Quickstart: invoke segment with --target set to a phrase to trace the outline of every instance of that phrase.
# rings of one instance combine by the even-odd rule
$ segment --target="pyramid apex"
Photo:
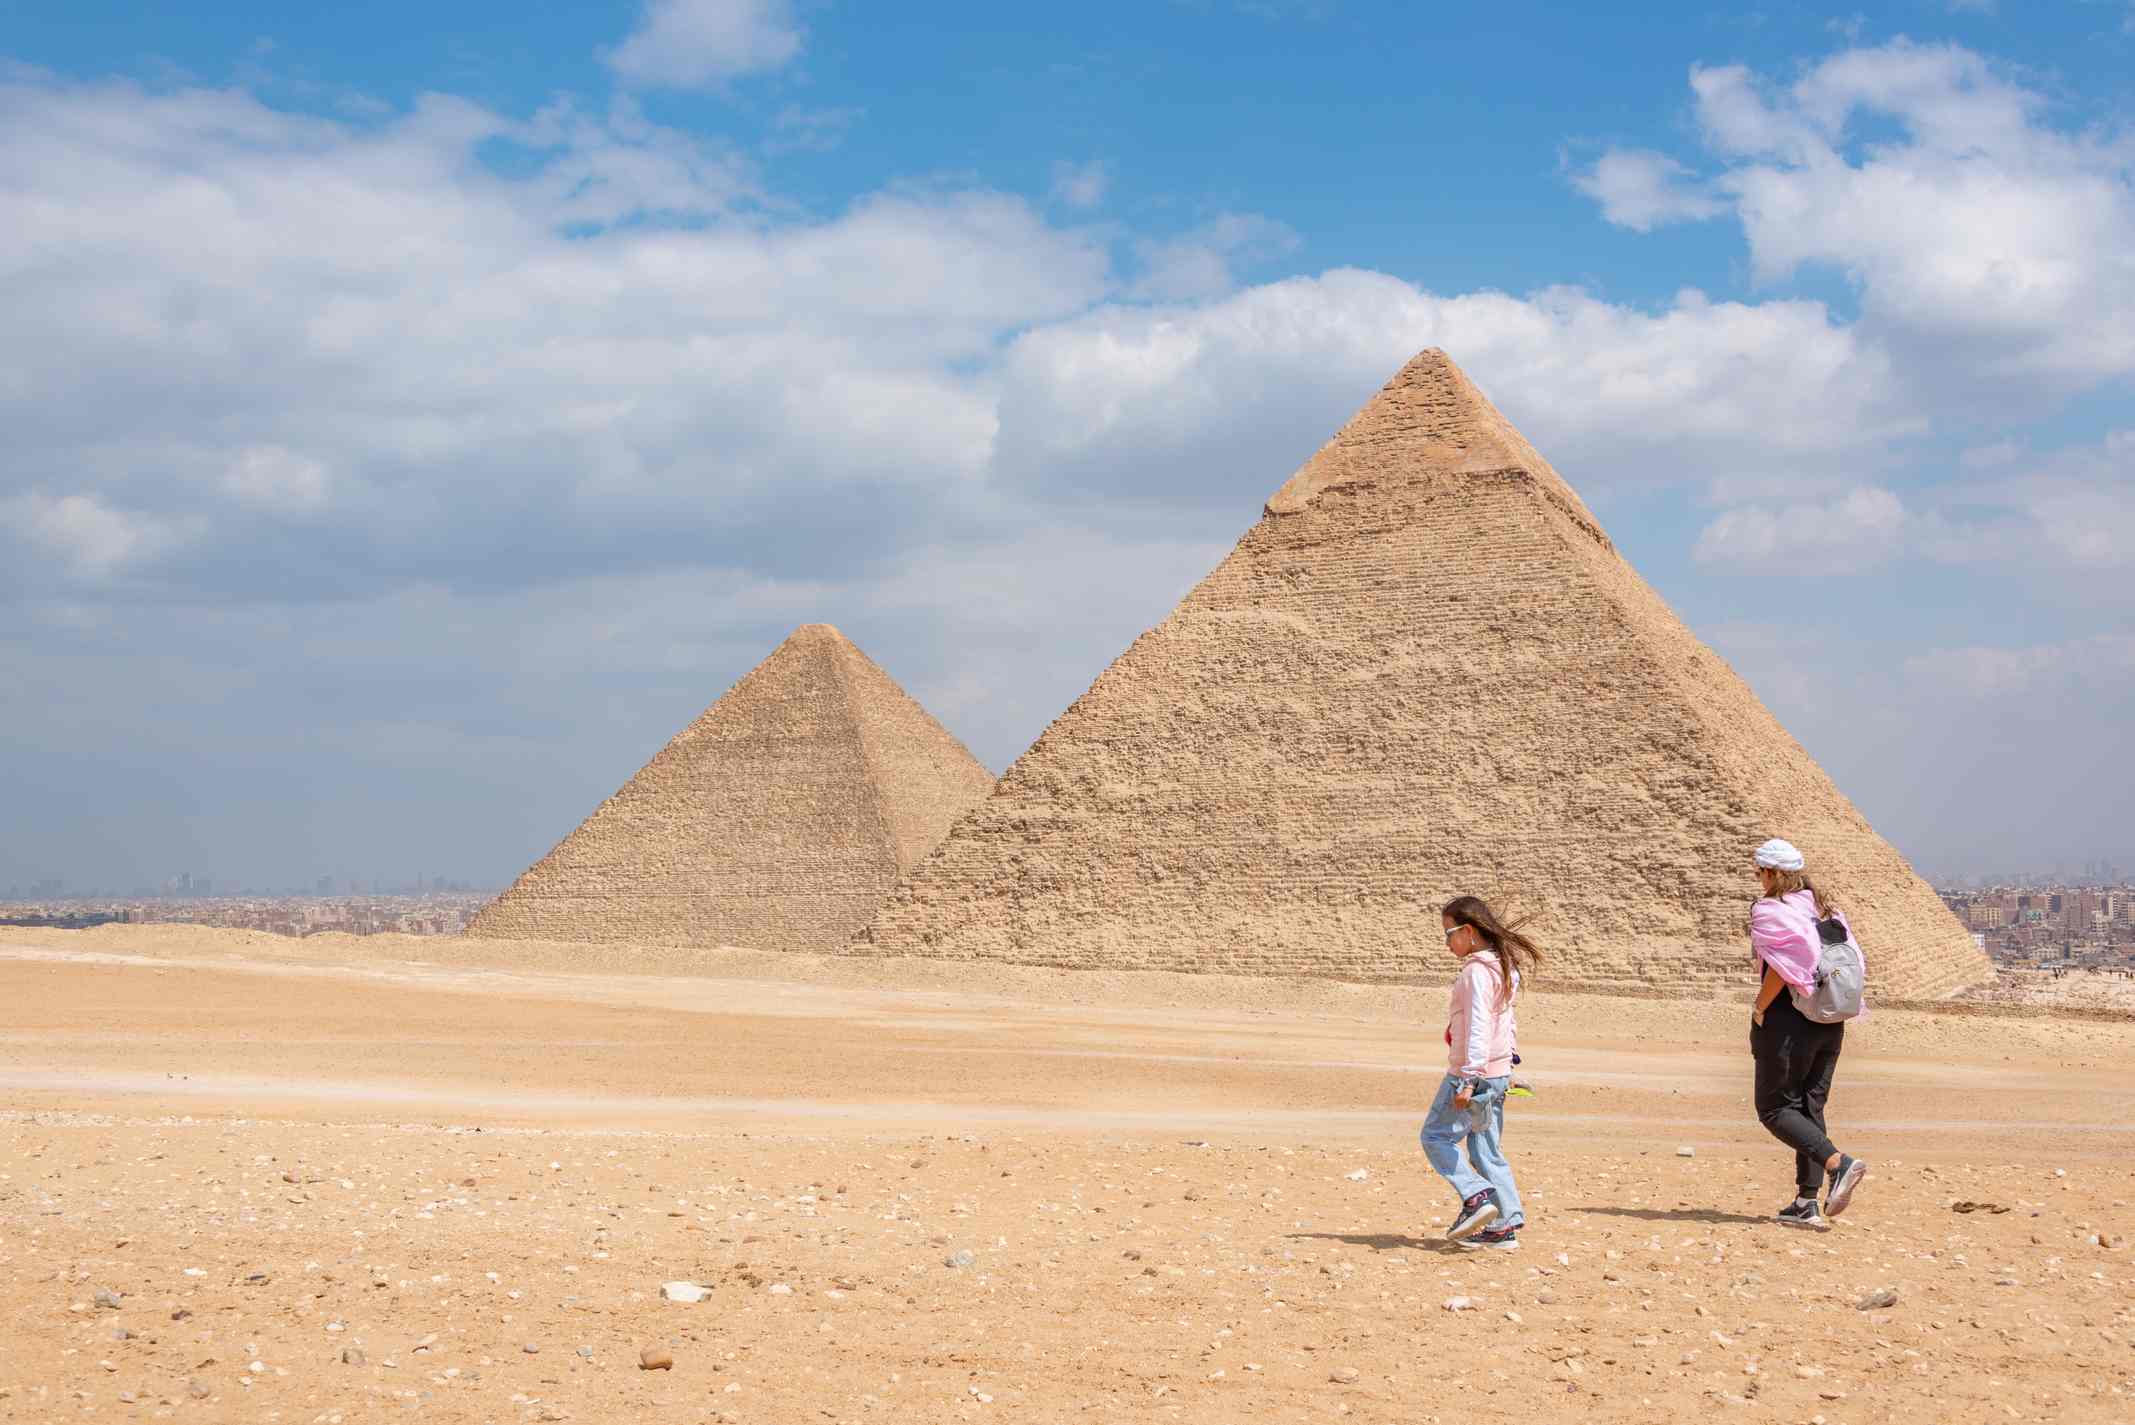
[[[1442,348],[1428,347],[1411,358],[1354,417],[1267,501],[1266,512],[1272,515],[1300,514],[1331,489],[1385,486],[1413,479],[1477,474],[1514,469],[1525,471],[1562,498],[1590,522],[1582,504],[1542,456],[1497,409]]]
[[[788,638],[787,642],[815,642],[820,641],[850,644],[850,640],[834,625],[826,623],[809,623],[798,626]]]

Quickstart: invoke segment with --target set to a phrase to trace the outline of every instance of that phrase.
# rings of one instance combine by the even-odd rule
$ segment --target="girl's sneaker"
[[[1840,1163],[1830,1182],[1825,1203],[1825,1212],[1833,1218],[1846,1210],[1857,1187],[1868,1171],[1868,1163],[1842,1154]]]
[[[1518,1250],[1520,1245],[1517,1236],[1519,1225],[1484,1230],[1460,1242],[1461,1248],[1470,1250],[1491,1249],[1506,1251]]]
[[[1775,1214],[1778,1221],[1786,1225],[1803,1228],[1822,1229],[1829,1225],[1814,1196],[1805,1198],[1799,1197]]]
[[[1495,1221],[1500,1211],[1494,1190],[1487,1188],[1465,1199],[1461,1211],[1447,1233],[1447,1239],[1458,1242],[1474,1235]]]

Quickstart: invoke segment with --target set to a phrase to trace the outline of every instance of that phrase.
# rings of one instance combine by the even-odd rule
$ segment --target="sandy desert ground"
[[[1749,1118],[1744,1005],[1530,995],[1521,1044],[1540,1096],[1515,1102],[1508,1136],[1533,1219],[1517,1254],[1459,1251],[1439,1240],[1452,1203],[1413,1138],[1441,1068],[1442,989],[1034,971],[717,952],[109,927],[0,933],[0,1418],[291,1421],[1367,1421],[2122,1421],[2135,1419],[2135,1022],[2123,1016],[1879,1010],[1852,1031],[1832,1111],[1841,1142],[1876,1165],[1853,1211],[1826,1233],[1791,1232],[1767,1220],[1791,1188],[1791,1160]],[[671,1280],[707,1288],[695,1305],[662,1300]]]

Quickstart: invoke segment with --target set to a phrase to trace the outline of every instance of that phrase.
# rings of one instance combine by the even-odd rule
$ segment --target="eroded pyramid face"
[[[1775,833],[1795,841],[1859,927],[1879,995],[1940,995],[1990,973],[1967,933],[1724,663],[1702,646],[1617,553],[1578,496],[1440,351],[1420,355],[1270,499],[1266,515],[1176,610],[1108,669],[893,894],[852,947],[858,953],[984,957],[1047,965],[1399,978],[1444,974],[1437,908],[1457,893],[1507,899],[1539,916],[1532,928],[1552,957],[1538,983],[1677,988],[1746,984],[1751,849]]]
[[[870,660],[832,627],[811,624],[799,630],[680,734],[468,927],[473,936],[821,951],[837,950],[869,917],[896,882],[991,785],[992,775]]]

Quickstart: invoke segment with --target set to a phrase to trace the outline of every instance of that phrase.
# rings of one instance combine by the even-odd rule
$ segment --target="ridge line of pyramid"
[[[895,692],[903,690],[861,650],[841,635],[828,651],[833,678],[840,692],[842,716],[848,725],[859,754],[860,774],[858,782],[867,810],[876,827],[880,844],[894,848],[896,844],[896,829],[887,806],[882,766],[869,737],[868,719],[863,714],[855,666],[856,661],[874,665]],[[894,850],[889,858],[899,877],[903,874]],[[809,625],[810,629],[828,629],[829,625]]]

